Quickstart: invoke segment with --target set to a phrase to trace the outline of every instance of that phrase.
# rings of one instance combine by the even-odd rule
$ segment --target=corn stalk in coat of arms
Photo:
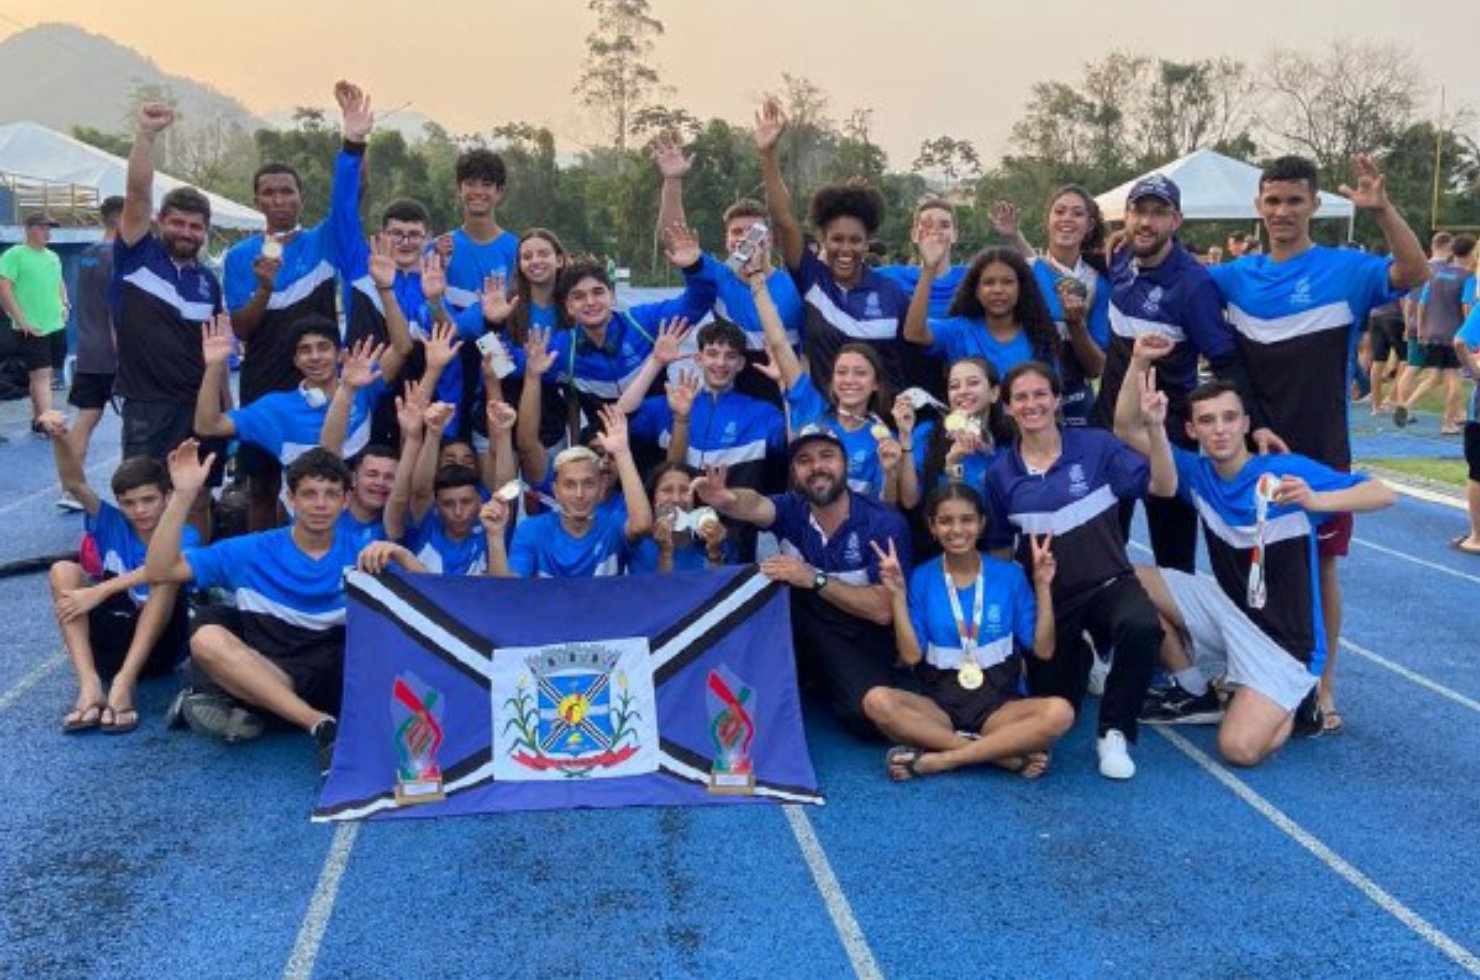
[[[515,692],[503,705],[511,713],[503,731],[518,733],[509,750],[509,757],[523,767],[536,771],[556,770],[571,778],[583,778],[600,769],[618,766],[640,750],[635,723],[641,719],[624,673],[618,666],[620,651],[594,644],[570,644],[545,649],[525,660],[528,672],[520,677]]]

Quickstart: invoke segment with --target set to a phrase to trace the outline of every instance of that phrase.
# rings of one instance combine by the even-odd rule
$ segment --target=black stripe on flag
[[[491,747],[479,751],[443,770],[444,789],[449,797],[474,789],[492,781],[492,777],[452,790],[447,786],[489,764],[492,758]],[[370,797],[354,800],[347,800],[328,807],[317,808],[314,813],[315,818],[331,819],[343,814],[371,807],[377,804],[388,803],[392,804],[391,810],[408,809],[394,805],[395,795],[393,789]]]
[[[751,565],[737,569],[732,578],[710,597],[702,603],[696,606],[666,629],[650,638],[650,649],[657,650],[665,646],[675,637],[704,617],[753,578],[761,574],[758,566]]]
[[[678,761],[701,773],[709,774],[713,761],[671,740],[660,738],[661,751]],[[802,801],[820,802],[823,798],[820,792],[811,788],[791,786],[768,781],[757,780],[756,787],[796,796]],[[686,773],[660,765],[660,771],[673,778],[699,785],[708,786],[707,779],[693,777]]]
[[[769,601],[782,587],[772,581],[703,632],[678,654],[668,659],[654,674],[654,687],[660,686],[701,656]],[[710,603],[706,603],[705,610],[712,610],[755,576],[736,576],[733,587],[728,587]],[[669,629],[662,635],[670,640],[681,631]],[[656,651],[666,644],[656,640],[651,647]],[[691,625],[696,617],[689,617]],[[761,574],[757,569],[755,575]]]
[[[423,635],[382,601],[349,580],[346,585],[348,595],[392,624],[417,644],[485,689],[491,688],[491,682],[486,675],[470,667],[460,659],[449,654],[430,638]],[[376,578],[377,582],[417,612],[474,650],[490,649],[493,645],[489,640],[468,629],[395,575],[383,575]]]

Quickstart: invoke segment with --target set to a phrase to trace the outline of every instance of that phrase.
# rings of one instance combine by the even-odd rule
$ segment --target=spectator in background
[[[1454,342],[1454,349],[1462,364],[1467,366],[1477,383],[1472,387],[1464,431],[1464,450],[1467,467],[1466,495],[1469,524],[1468,532],[1451,540],[1452,545],[1463,553],[1480,556],[1480,355],[1480,313],[1473,307]]]
[[[67,433],[73,453],[85,468],[91,436],[112,396],[117,366],[117,356],[110,302],[114,246],[124,198],[115,195],[105,199],[99,208],[104,232],[102,240],[85,248],[79,257],[77,277],[77,342],[75,371],[67,402],[79,410]],[[65,491],[56,505],[71,510],[83,509],[74,496]]]
[[[1394,423],[1403,426],[1411,422],[1413,406],[1441,378],[1444,384],[1445,402],[1440,431],[1444,435],[1459,435],[1462,389],[1459,358],[1454,347],[1454,340],[1474,301],[1475,287],[1475,239],[1467,234],[1453,238],[1450,261],[1433,268],[1431,280],[1420,289],[1415,321],[1417,330],[1418,358],[1408,363],[1413,370],[1400,379],[1394,407]]]
[[[11,320],[13,330],[20,334],[21,349],[29,378],[29,392],[32,405],[31,431],[44,435],[41,417],[51,409],[53,365],[65,357],[67,339],[65,327],[69,311],[69,302],[63,281],[60,257],[48,247],[52,228],[58,223],[43,213],[33,213],[25,219],[25,238],[22,244],[7,249],[0,257],[0,303]]]

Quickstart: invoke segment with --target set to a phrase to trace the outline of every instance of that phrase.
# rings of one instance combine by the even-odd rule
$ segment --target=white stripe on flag
[[[483,677],[492,679],[492,670],[490,660],[486,652],[471,647],[430,620],[383,585],[379,580],[365,573],[355,571],[347,574],[347,581],[384,605],[403,624],[434,644],[441,650],[469,669]]]
[[[755,574],[743,585],[664,645],[652,653],[653,670],[655,674],[670,660],[688,648],[693,642],[770,585],[770,581],[763,575]]]

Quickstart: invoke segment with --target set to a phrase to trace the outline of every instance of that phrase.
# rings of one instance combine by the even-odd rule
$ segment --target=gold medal
[[[958,669],[958,682],[963,689],[973,691],[981,687],[984,682],[984,670],[973,660],[966,660]]]
[[[269,236],[264,241],[261,250],[261,254],[264,259],[271,260],[278,260],[282,258],[283,252],[283,245],[274,237]]]
[[[881,441],[889,438],[891,433],[887,426],[881,423],[876,423],[870,430],[871,435],[877,440]]]
[[[957,411],[952,411],[946,416],[943,424],[946,431],[950,433],[958,433],[965,430],[969,425],[967,417],[964,413]]]

